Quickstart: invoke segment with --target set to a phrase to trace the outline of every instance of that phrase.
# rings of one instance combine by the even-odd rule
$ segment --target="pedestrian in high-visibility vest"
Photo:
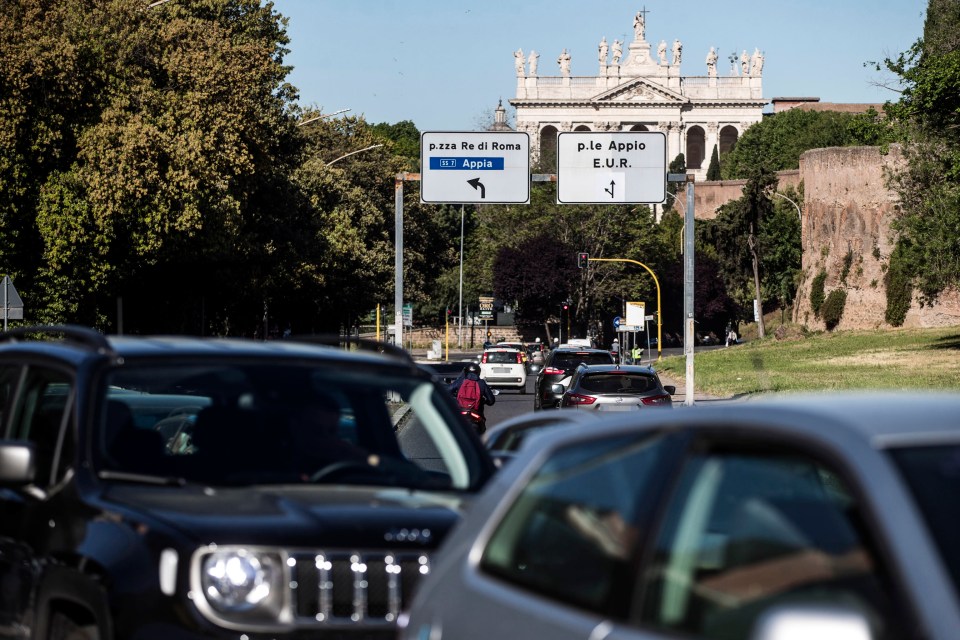
[[[631,351],[631,355],[634,364],[639,364],[642,354],[642,350],[639,345],[635,345]]]

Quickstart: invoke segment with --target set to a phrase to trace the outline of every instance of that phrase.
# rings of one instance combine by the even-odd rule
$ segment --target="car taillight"
[[[485,352],[481,357],[481,363],[487,363],[487,355]]]
[[[517,353],[516,358],[518,364],[523,364],[523,355],[519,353]]]
[[[596,397],[572,393],[566,395],[565,398],[566,403],[570,405],[589,405],[596,402]]]
[[[560,375],[564,373],[565,370],[552,367],[545,367],[542,372],[547,375]]]
[[[653,396],[649,397],[645,397],[641,399],[642,404],[650,406],[655,406],[672,405],[672,399],[670,395],[666,394],[664,395]]]

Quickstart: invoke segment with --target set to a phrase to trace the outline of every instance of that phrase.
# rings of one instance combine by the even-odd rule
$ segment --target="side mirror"
[[[493,388],[491,390],[494,396],[498,396],[500,393],[501,392],[497,389]]]
[[[676,387],[673,385],[664,385],[664,389],[667,393],[671,395],[671,396],[676,394]]]
[[[550,388],[550,392],[556,394],[564,394],[566,390],[563,384],[555,383],[555,384],[551,384]]]
[[[846,640],[874,640],[866,616],[860,611],[839,606],[791,604],[773,607],[760,616],[753,630],[749,640],[792,640],[798,638],[842,638]]]
[[[32,483],[35,475],[35,457],[32,443],[24,441],[6,441],[0,441],[0,485],[13,486],[24,486]]]

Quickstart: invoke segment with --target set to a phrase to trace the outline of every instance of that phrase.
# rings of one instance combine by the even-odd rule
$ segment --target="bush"
[[[899,243],[891,255],[889,266],[884,275],[884,280],[886,291],[887,306],[885,312],[885,319],[891,326],[898,327],[902,326],[912,301],[913,288],[912,279],[909,273],[909,266],[904,257],[904,251]]]
[[[851,268],[853,260],[853,254],[852,250],[848,250],[843,259],[840,277],[840,280],[844,285],[848,284],[846,280]]]
[[[810,298],[811,307],[814,313],[815,317],[819,318],[821,309],[825,299],[825,293],[824,286],[827,275],[826,270],[821,270],[814,278],[811,285]]]
[[[830,292],[823,304],[821,309],[824,322],[827,330],[833,330],[839,323],[842,317],[845,305],[847,295],[845,290],[838,289]]]

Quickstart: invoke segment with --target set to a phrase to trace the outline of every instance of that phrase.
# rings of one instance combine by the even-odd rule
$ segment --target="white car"
[[[499,388],[515,388],[522,394],[526,394],[526,382],[527,378],[524,352],[514,348],[493,347],[485,350],[480,359],[481,376],[489,386]]]

